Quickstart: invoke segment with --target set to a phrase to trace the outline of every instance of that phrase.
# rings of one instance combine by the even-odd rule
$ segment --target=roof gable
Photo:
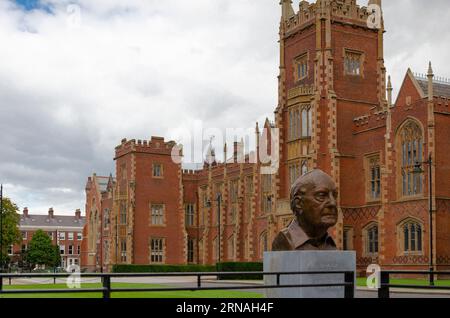
[[[400,92],[406,86],[408,81],[410,81],[417,91],[420,97],[420,98],[424,98],[428,97],[428,79],[426,75],[415,74],[409,69],[408,69],[401,87]],[[433,79],[433,97],[450,97],[450,82],[440,81],[436,79]]]
[[[408,69],[403,81],[396,99],[395,106],[398,106],[401,102],[407,96],[409,96],[414,97],[412,96],[415,92],[416,94],[415,99],[422,99],[426,97],[426,96],[411,70],[412,69]],[[410,90],[413,89],[413,91]]]

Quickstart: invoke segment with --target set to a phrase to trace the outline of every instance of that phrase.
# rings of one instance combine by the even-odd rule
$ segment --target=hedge
[[[114,273],[138,273],[167,272],[171,273],[188,272],[196,273],[201,272],[263,272],[263,263],[255,262],[223,262],[216,265],[204,265],[128,265],[124,264],[114,265],[112,271]],[[259,280],[263,279],[263,275],[219,275],[217,279],[226,280]]]
[[[164,272],[174,273],[181,272],[212,272],[216,271],[216,266],[196,265],[133,265],[119,264],[113,266],[112,273],[141,273]]]
[[[222,272],[263,272],[263,263],[259,262],[223,262],[217,264],[217,271]],[[218,279],[227,280],[262,280],[264,275],[243,275],[223,275],[218,277]]]

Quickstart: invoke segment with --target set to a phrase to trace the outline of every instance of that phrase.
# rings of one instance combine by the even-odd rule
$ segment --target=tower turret
[[[292,6],[292,0],[281,0],[280,4],[282,7],[282,20],[285,21],[289,20],[289,19],[295,15],[295,13]]]
[[[391,81],[391,77],[389,75],[388,77],[387,91],[388,97],[388,107],[392,107],[392,93],[393,89]]]
[[[432,102],[433,100],[434,93],[433,88],[433,80],[434,76],[432,66],[432,64],[430,60],[427,76],[428,80],[428,100]]]

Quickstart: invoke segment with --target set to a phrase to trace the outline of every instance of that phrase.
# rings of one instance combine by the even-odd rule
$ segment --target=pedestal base
[[[356,281],[356,253],[353,251],[290,251],[286,252],[266,252],[264,255],[264,272],[299,272],[328,271],[351,271],[355,272],[355,283]],[[266,297],[271,298],[344,298],[345,292],[344,287],[317,287],[297,288],[282,288],[266,289]],[[280,280],[280,285],[317,284],[337,284],[345,282],[344,273],[340,274],[323,274],[289,275],[281,275]],[[265,285],[276,285],[276,275],[265,275]]]

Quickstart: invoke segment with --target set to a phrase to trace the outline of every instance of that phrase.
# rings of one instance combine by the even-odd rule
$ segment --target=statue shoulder
[[[279,232],[277,236],[275,238],[272,244],[272,251],[285,251],[292,250],[292,247],[290,242],[288,238],[288,229],[283,229],[283,230]]]

